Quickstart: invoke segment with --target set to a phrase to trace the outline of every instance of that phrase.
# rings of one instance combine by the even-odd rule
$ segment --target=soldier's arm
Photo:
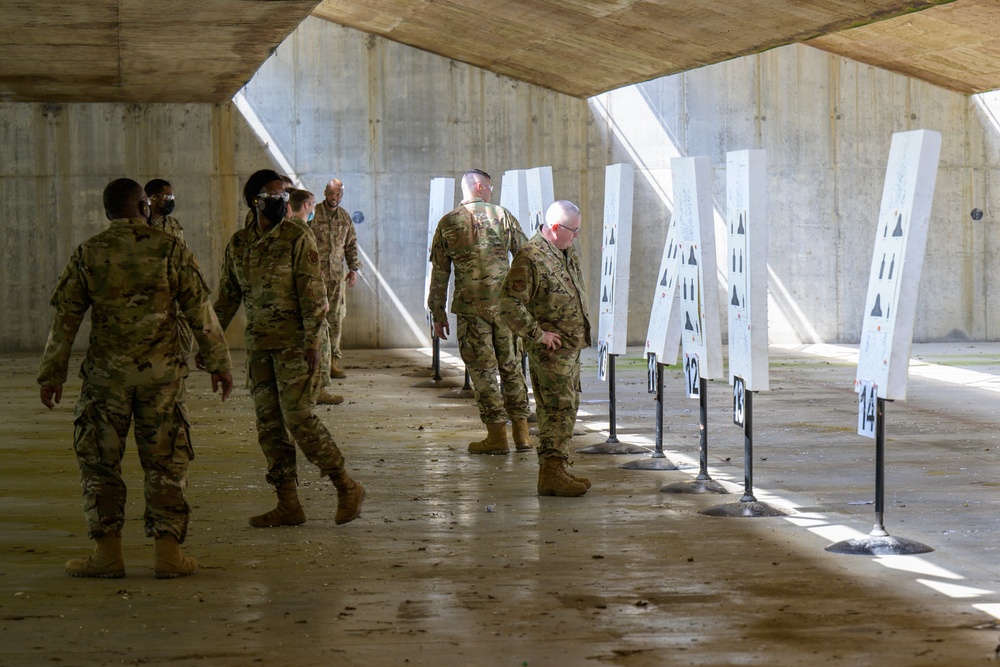
[[[348,222],[344,248],[344,256],[349,270],[356,272],[361,271],[361,264],[355,226],[348,215]]]
[[[525,305],[533,299],[538,286],[538,282],[534,267],[524,253],[518,253],[514,258],[501,289],[499,301],[499,312],[500,316],[513,333],[536,342],[541,342],[544,332],[537,321]]]
[[[55,313],[39,368],[37,381],[43,390],[43,403],[46,403],[44,392],[48,387],[50,396],[55,393],[57,403],[62,384],[66,381],[71,348],[87,310],[91,305],[91,300],[85,285],[82,264],[82,247],[78,247],[62,273],[50,301]]]
[[[328,309],[328,303],[325,285],[321,276],[318,250],[312,236],[304,234],[295,241],[292,253],[292,264],[293,278],[305,335],[306,349],[319,349],[321,327]]]
[[[521,247],[528,240],[524,233],[518,220],[513,215],[508,212],[507,217],[506,215],[510,238],[509,243],[509,251],[513,257]]]
[[[448,323],[446,310],[447,302],[448,285],[452,269],[452,261],[447,251],[439,223],[432,242],[431,252],[429,260],[432,264],[431,277],[428,295],[427,307],[435,323]]]
[[[213,374],[228,372],[232,366],[229,351],[224,337],[223,328],[209,300],[210,290],[192,254],[180,240],[174,247],[172,254],[172,262],[176,269],[175,299],[191,326],[192,332],[199,345],[199,355],[203,360],[206,370]]]
[[[243,300],[243,292],[236,277],[235,264],[231,240],[225,251],[220,281],[219,292],[214,305],[214,309],[223,332],[229,325],[236,314]]]

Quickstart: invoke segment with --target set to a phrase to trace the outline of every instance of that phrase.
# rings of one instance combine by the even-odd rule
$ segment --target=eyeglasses
[[[573,229],[560,225],[559,228],[563,230],[571,232],[574,238],[578,237],[580,232],[580,228],[578,227],[574,229]]]
[[[260,199],[282,200],[287,202],[289,198],[289,193],[284,191],[279,193],[273,193],[261,192],[256,196]]]
[[[488,184],[484,181],[478,181],[477,184],[481,186],[485,186],[489,188],[490,192],[493,192],[493,186],[492,184]]]
[[[155,194],[150,196],[150,198],[154,198],[159,199],[165,201],[175,201],[175,195],[171,194]]]

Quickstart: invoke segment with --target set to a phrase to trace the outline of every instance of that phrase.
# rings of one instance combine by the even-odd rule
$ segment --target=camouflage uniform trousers
[[[457,339],[461,356],[469,372],[483,424],[497,423],[527,418],[529,412],[527,390],[519,356],[515,348],[515,335],[498,319],[492,321],[471,315],[457,315]],[[500,383],[496,382],[499,371]]]
[[[172,535],[180,542],[184,541],[189,523],[190,507],[186,498],[188,465],[194,454],[192,449],[186,408],[179,398],[183,394],[184,380],[180,379],[169,383],[138,386],[99,386],[85,381],[74,414],[74,446],[81,473],[84,512],[90,537],[95,538],[120,531],[124,523],[127,490],[121,474],[121,465],[131,420],[135,422],[134,432],[139,460],[144,472],[145,513],[144,518],[146,536]]]
[[[326,321],[323,321],[321,325],[321,331],[319,339],[320,360],[319,365],[319,369],[327,369],[327,372],[321,374],[320,390],[330,387],[333,383],[328,371],[330,370],[332,352],[329,327]]]
[[[258,440],[267,462],[266,482],[276,487],[289,480],[297,480],[295,441],[308,460],[318,467],[322,475],[338,474],[344,470],[344,459],[331,434],[314,412],[317,397],[324,382],[323,375],[328,372],[321,364],[310,374],[303,349],[252,350],[248,355],[248,373],[250,389],[254,399]]]
[[[538,460],[549,458],[568,459],[568,441],[572,437],[580,401],[580,350],[561,348],[549,350],[539,344],[527,343],[530,373],[537,409],[539,439]]]
[[[326,320],[329,326],[329,333],[332,357],[339,360],[342,356],[340,344],[341,344],[342,323],[346,315],[346,276],[342,275],[326,282],[327,293],[330,306],[326,316]]]

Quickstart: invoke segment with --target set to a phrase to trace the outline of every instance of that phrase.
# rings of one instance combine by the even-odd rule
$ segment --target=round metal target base
[[[430,368],[426,369],[414,370],[402,374],[403,376],[412,377],[424,377],[433,378],[435,375],[435,371]],[[459,375],[456,371],[441,369],[437,374],[443,377],[449,377]]]
[[[786,516],[786,513],[776,509],[766,504],[759,501],[738,502],[720,505],[702,510],[699,513],[709,516],[724,517],[745,517],[749,518],[764,517],[775,517]]]
[[[642,446],[619,442],[612,443],[604,442],[576,450],[579,454],[612,455],[619,455],[642,454],[649,453],[650,449]]]
[[[432,379],[420,382],[411,385],[411,387],[416,388],[441,389],[458,388],[462,387],[464,383],[458,380],[442,378],[443,379],[437,380]]]
[[[719,483],[713,480],[709,479],[707,480],[694,480],[669,484],[661,488],[660,492],[666,493],[683,494],[728,494],[729,492]]]
[[[458,387],[460,388],[453,389],[443,394],[439,395],[439,398],[452,399],[475,399],[475,393],[473,389],[466,389],[463,387]]]
[[[870,536],[845,540],[831,545],[824,549],[829,552],[853,555],[873,555],[877,556],[892,555],[911,555],[931,552],[935,550],[924,544],[903,538],[898,537],[888,536]]]
[[[630,461],[619,466],[620,469],[634,470],[657,471],[671,471],[683,469],[666,457],[656,458],[654,456]]]

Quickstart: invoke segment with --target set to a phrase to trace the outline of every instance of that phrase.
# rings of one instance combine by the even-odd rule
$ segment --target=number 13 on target
[[[745,400],[746,396],[745,383],[742,377],[735,376],[733,386],[733,423],[738,426],[743,427],[745,424]]]

